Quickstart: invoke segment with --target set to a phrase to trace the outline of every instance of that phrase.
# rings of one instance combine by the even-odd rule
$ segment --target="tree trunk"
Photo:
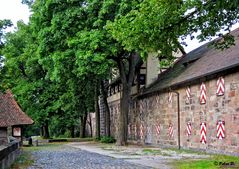
[[[123,86],[122,93],[122,97],[120,101],[120,110],[121,108],[119,115],[119,123],[117,135],[117,140],[116,144],[120,146],[126,145],[127,143],[127,135],[128,129],[127,131],[128,122],[129,106],[131,94],[131,90],[135,74],[136,65],[140,58],[138,54],[136,53],[132,53],[129,57],[127,61],[129,62],[126,65],[124,61],[123,63],[123,59],[119,59],[118,62],[117,62],[120,74],[122,86]],[[128,70],[127,68],[128,66]]]
[[[43,126],[41,126],[40,129],[40,136],[43,137],[44,133],[43,135],[44,131],[43,130]]]
[[[71,134],[71,138],[74,138],[75,136],[75,128],[73,124],[70,129]]]
[[[89,121],[90,133],[90,137],[94,136],[93,135],[92,123],[92,119],[90,113],[89,116]]]
[[[47,120],[43,126],[43,137],[44,139],[48,139],[50,137],[49,134],[49,128]]]
[[[110,113],[108,104],[107,100],[107,96],[108,90],[107,92],[104,84],[104,81],[101,81],[101,91],[103,99],[103,103],[105,108],[105,114],[106,112],[105,116],[106,136],[110,137],[108,136],[112,135],[110,133]]]
[[[87,113],[86,113],[80,117],[81,125],[80,132],[80,136],[81,138],[85,138],[86,132],[85,133],[86,129],[86,125],[87,117]]]
[[[100,138],[100,115],[99,104],[98,100],[99,102],[98,97],[98,85],[96,85],[95,92],[95,117],[96,123],[95,127],[96,127],[95,133],[96,131],[95,136],[96,138]]]
[[[128,119],[129,107],[130,95],[131,87],[130,87],[125,84],[124,86],[123,84],[122,97],[120,101],[120,108],[119,121],[117,141],[117,145],[121,145],[120,146],[128,144],[127,143],[127,127]]]

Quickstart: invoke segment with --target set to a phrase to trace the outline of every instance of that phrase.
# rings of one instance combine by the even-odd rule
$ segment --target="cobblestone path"
[[[124,159],[118,159],[102,155],[96,153],[92,153],[87,151],[74,148],[64,145],[62,145],[57,148],[51,149],[45,149],[37,151],[33,151],[32,153],[32,157],[35,161],[33,165],[27,168],[30,169],[149,169],[149,167],[145,167],[137,165],[134,164],[123,160]]]

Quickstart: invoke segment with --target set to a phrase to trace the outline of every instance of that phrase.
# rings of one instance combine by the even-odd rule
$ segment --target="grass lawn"
[[[29,151],[25,151],[25,148],[21,148],[21,153],[20,155],[16,160],[11,166],[10,168],[13,169],[24,169],[33,164],[34,160],[31,157],[31,153]]]
[[[182,160],[174,162],[173,165],[175,168],[176,169],[217,169],[224,168],[228,169],[230,168],[235,169],[239,169],[239,157],[222,155],[211,155],[211,157],[207,159],[193,160]]]

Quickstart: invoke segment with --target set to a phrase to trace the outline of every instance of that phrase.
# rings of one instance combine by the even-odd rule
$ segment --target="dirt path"
[[[181,160],[188,159],[186,160],[195,159],[207,158],[210,156],[206,155],[202,155],[194,153],[179,151],[178,152],[173,150],[148,147],[135,146],[135,145],[123,147],[118,147],[114,145],[109,145],[94,143],[87,142],[84,142],[80,143],[71,143],[67,145],[69,146],[83,150],[100,154],[104,155],[118,159],[122,159],[125,161],[140,165],[147,167],[150,167],[158,169],[171,169],[175,168],[171,165],[173,161],[177,160]]]

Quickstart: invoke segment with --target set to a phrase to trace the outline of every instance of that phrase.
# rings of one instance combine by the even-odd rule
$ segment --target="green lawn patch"
[[[168,156],[172,156],[168,153],[162,152],[161,150],[157,149],[144,149],[141,151],[145,154],[150,155],[157,155]]]
[[[30,152],[28,152],[23,149],[25,149],[24,147],[21,151],[21,154],[19,156],[11,166],[10,168],[13,169],[24,169],[30,166],[34,163],[34,161],[31,156]]]
[[[160,150],[148,149],[143,149],[142,151],[143,153],[152,154],[161,154],[161,151]]]
[[[166,150],[173,151],[178,154],[189,154],[204,155],[210,155],[208,153],[201,151],[199,151],[191,149],[184,149],[170,148],[165,148],[162,150]]]
[[[193,160],[182,160],[174,162],[173,165],[177,169],[212,169],[229,168],[239,168],[239,157],[222,155],[211,155],[211,157],[207,159]]]

